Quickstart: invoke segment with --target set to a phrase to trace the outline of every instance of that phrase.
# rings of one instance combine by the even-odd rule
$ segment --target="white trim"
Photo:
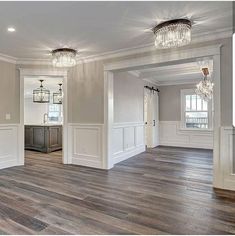
[[[234,145],[235,135],[235,131],[234,127],[221,127],[221,141],[220,146],[221,144],[220,157],[221,155],[220,163],[222,171],[223,179],[222,183],[220,187],[226,189],[231,190],[235,190],[235,173],[234,175],[235,168]]]
[[[59,70],[41,69],[37,69],[19,68],[20,74],[20,129],[19,135],[20,149],[20,156],[19,160],[22,165],[24,164],[24,78],[27,76],[54,76],[63,77],[63,163],[65,164],[69,164],[72,162],[71,161],[68,154],[68,102],[67,81],[67,71],[65,70]]]
[[[8,62],[11,63],[16,64],[17,58],[4,54],[0,53],[0,61]]]
[[[68,126],[68,149],[69,157],[71,161],[70,163],[72,164],[86,166],[90,167],[106,169],[104,156],[103,153],[104,150],[103,145],[104,145],[103,140],[104,131],[103,128],[103,124],[93,124],[73,123],[69,123]]]
[[[196,94],[194,89],[181,89],[181,130],[192,130],[194,129],[192,128],[188,128],[184,126],[186,126],[185,116],[186,108],[186,103],[185,96],[188,95],[194,95]],[[212,101],[211,99],[208,103],[208,111],[205,112],[208,112],[208,129],[203,129],[206,130],[212,130],[213,128],[213,123],[212,116],[213,118],[212,111]],[[202,129],[198,129],[199,131],[200,130]],[[196,129],[193,130],[196,130]]]
[[[213,149],[213,131],[211,130],[203,130],[181,129],[181,122],[179,121],[160,121],[159,123],[159,127],[160,145],[167,146],[183,147],[192,148],[209,149]]]
[[[196,48],[189,48],[180,48],[160,54],[162,56],[159,56],[159,54],[150,55],[148,56],[129,59],[127,59],[120,61],[108,63],[104,64],[104,70],[107,71],[123,70],[126,69],[126,71],[130,70],[134,67],[137,71],[139,66],[140,67],[144,65],[148,65],[150,67],[149,68],[157,66],[157,64],[161,63],[165,63],[167,65],[171,62],[177,61],[181,60],[181,61],[203,57],[211,57],[215,55],[220,55],[220,48],[223,44],[217,44],[213,45]]]
[[[175,80],[169,81],[171,80],[167,81],[157,81],[155,82],[154,80],[150,79],[143,79],[143,80],[148,82],[153,83],[157,86],[165,86],[180,85],[191,84],[195,84],[199,82],[200,80],[198,76],[197,78],[189,79],[188,78],[186,79]]]
[[[112,136],[113,138],[112,142],[113,144],[112,148],[113,164],[115,164],[127,159],[133,156],[141,153],[145,151],[145,137],[144,122],[127,122],[123,123],[117,123],[113,124]]]
[[[235,32],[233,35],[233,46],[232,44],[233,52],[233,125],[235,128]]]
[[[6,168],[14,166],[18,166],[22,164],[19,161],[20,150],[19,139],[19,124],[1,124],[0,127],[0,141],[1,139],[0,146],[1,147],[0,154],[0,169]]]

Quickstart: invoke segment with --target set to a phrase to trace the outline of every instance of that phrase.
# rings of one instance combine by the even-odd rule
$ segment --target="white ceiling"
[[[145,69],[135,70],[137,71],[128,72],[136,76],[141,79],[154,83],[159,86],[169,85],[184,84],[192,83],[196,83],[203,78],[203,76],[200,70],[200,68],[197,62],[188,62],[190,63],[186,63],[174,65],[167,65],[159,67]],[[212,60],[208,60],[210,71],[210,75],[212,74],[213,62]]]
[[[24,82],[24,96],[28,98],[31,98],[33,93],[33,90],[39,88],[40,84],[39,80],[42,79],[44,80],[43,85],[45,88],[50,90],[51,94],[54,92],[58,91],[59,87],[58,84],[63,82],[63,78],[57,77],[51,77],[39,76],[41,77],[36,76],[34,77],[25,77]]]
[[[0,2],[0,53],[19,58],[48,58],[50,50],[60,47],[68,46],[79,50],[79,56],[84,57],[121,49],[137,47],[148,44],[153,43],[153,34],[149,29],[159,22],[175,18],[190,18],[193,22],[192,36],[205,34],[209,32],[219,31],[232,27],[232,2],[200,2],[178,1],[170,2],[94,2],[26,2]],[[15,26],[16,32],[10,33],[5,30],[9,26]]]

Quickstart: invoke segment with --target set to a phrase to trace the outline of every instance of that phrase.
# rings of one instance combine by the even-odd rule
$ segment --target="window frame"
[[[213,100],[208,101],[208,128],[187,128],[186,125],[185,113],[187,112],[186,109],[186,95],[196,95],[195,90],[193,89],[182,89],[181,92],[181,130],[185,130],[202,131],[212,131],[213,129]],[[196,110],[195,112],[197,112]]]

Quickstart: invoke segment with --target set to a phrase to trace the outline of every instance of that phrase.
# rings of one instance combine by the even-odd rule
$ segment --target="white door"
[[[145,141],[146,145],[148,148],[152,148],[158,146],[159,144],[159,112],[158,97],[158,93],[156,92],[153,93],[153,92],[147,89],[145,89],[144,104],[144,112],[145,132]]]
[[[152,147],[155,147],[159,145],[159,97],[157,92],[153,92],[155,93],[152,93],[152,125]]]

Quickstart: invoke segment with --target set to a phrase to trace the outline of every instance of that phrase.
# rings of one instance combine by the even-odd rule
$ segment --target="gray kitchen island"
[[[40,125],[25,125],[25,150],[33,150],[48,153],[62,149],[62,125],[52,124],[44,124]]]

